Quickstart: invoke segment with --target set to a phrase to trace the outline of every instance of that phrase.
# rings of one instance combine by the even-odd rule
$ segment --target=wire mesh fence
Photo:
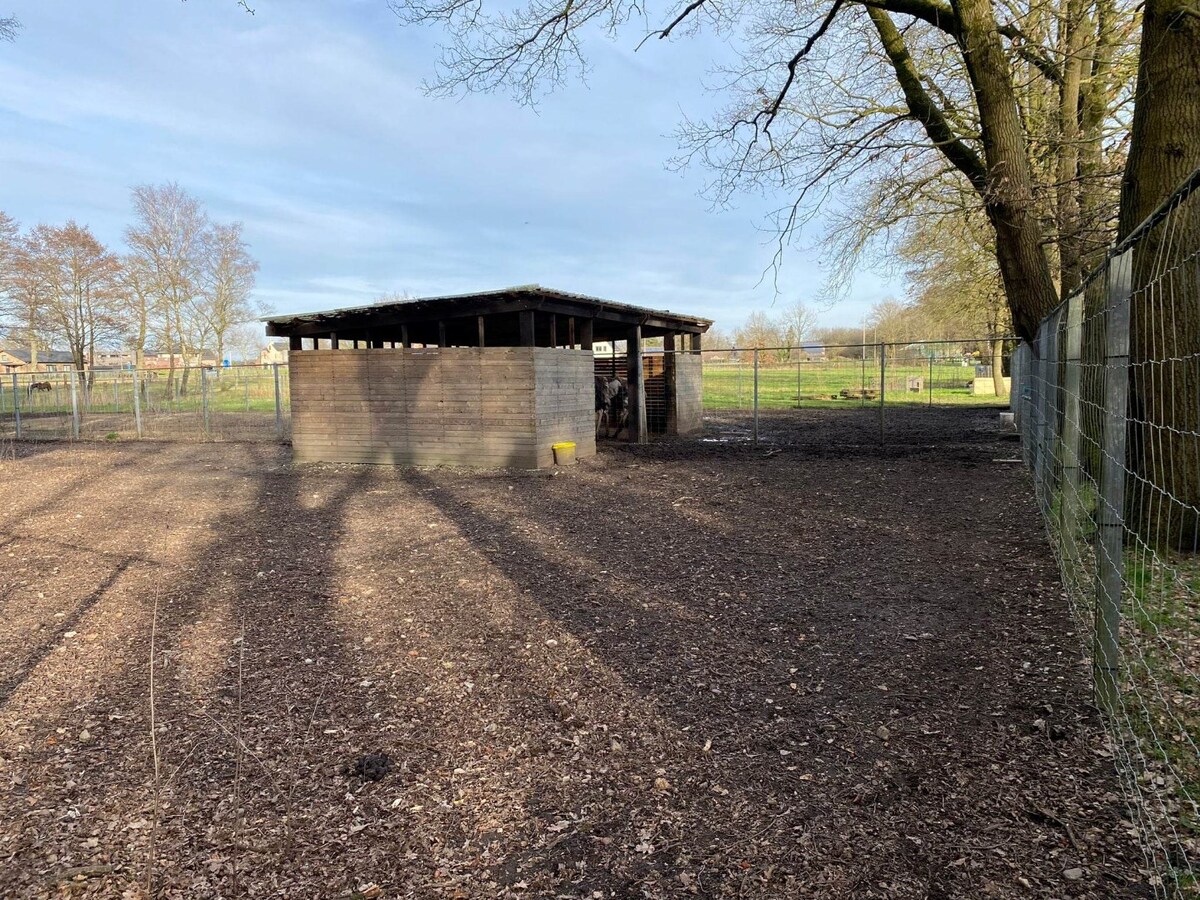
[[[121,440],[137,438],[186,441],[213,440],[273,441],[285,439],[290,433],[288,366],[275,366],[181,367],[175,370],[108,370],[44,372],[0,375],[0,438],[31,440]]]
[[[1011,379],[1007,369],[1012,343],[1011,339],[959,341],[930,341],[818,346],[810,344],[803,348],[764,348],[703,351],[703,405],[706,421],[723,424],[727,428],[741,426],[750,440],[757,439],[776,417],[786,416],[789,410],[855,410],[878,414],[879,438],[887,440],[888,414],[919,407],[974,406],[1007,406]]]
[[[1156,897],[1200,897],[1196,866],[1200,848],[1200,679],[1200,365],[1200,172],[1196,173],[1092,274],[1087,283],[1041,323],[1035,342],[1018,347],[1013,364],[1017,387],[1013,399],[1024,450],[1072,605],[1093,663],[1097,702],[1105,713],[1132,825],[1142,837],[1147,874]]]

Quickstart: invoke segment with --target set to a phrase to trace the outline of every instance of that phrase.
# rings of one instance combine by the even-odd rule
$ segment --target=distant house
[[[284,364],[288,363],[289,345],[287,340],[282,341],[274,341],[267,344],[260,353],[259,360],[259,364],[263,365]]]
[[[198,355],[170,354],[165,353],[153,354],[146,354],[143,359],[143,365],[144,369],[161,370],[171,369],[172,361],[175,368],[180,369],[186,367],[214,367],[219,364],[215,354],[206,350]]]
[[[73,367],[73,358],[69,351],[39,350],[36,365],[31,365],[31,355],[28,348],[19,348],[5,345],[0,347],[0,368],[6,373],[32,373],[68,371]]]
[[[127,369],[133,366],[135,358],[134,353],[123,351],[100,351],[96,353],[95,368],[104,369]]]
[[[805,342],[800,344],[799,350],[803,357],[810,360],[826,359],[826,349],[824,344],[813,342]]]

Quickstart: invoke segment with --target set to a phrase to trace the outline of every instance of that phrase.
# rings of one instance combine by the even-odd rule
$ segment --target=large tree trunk
[[[1193,551],[1200,549],[1200,437],[1200,272],[1194,260],[1200,249],[1200,191],[1177,208],[1165,223],[1151,229],[1134,244],[1131,351],[1130,464],[1134,472],[1129,511],[1142,536],[1154,545]],[[1130,150],[1123,187],[1119,231],[1124,239],[1200,166],[1200,19],[1179,0],[1146,0]]]
[[[984,196],[985,211],[995,230],[998,263],[1017,333],[1031,342],[1041,319],[1059,302],[1043,246],[1043,235],[1034,204],[1032,179],[1026,141],[1013,86],[1011,69],[1001,41],[990,0],[954,0],[953,5],[961,24],[960,44],[977,102],[987,174]]]
[[[1004,380],[1003,367],[1003,340],[994,333],[991,343],[991,364],[994,392],[997,398],[1006,398],[1009,392]]]

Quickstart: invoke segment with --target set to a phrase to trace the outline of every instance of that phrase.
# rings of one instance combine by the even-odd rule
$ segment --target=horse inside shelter
[[[643,443],[649,435],[642,343],[653,336],[664,339],[666,434],[686,434],[700,429],[700,342],[711,321],[531,285],[473,294],[442,296],[266,319],[268,335],[288,337],[294,457],[297,461],[361,462],[412,465],[439,464],[539,468],[553,464],[552,444],[573,441],[580,459],[595,453],[595,371],[593,344],[625,342],[623,379],[628,395],[628,439]]]

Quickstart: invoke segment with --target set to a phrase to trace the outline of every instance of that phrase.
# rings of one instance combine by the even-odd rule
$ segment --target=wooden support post
[[[568,346],[572,349],[574,349],[576,345],[576,332],[575,317],[568,317]]]
[[[677,348],[676,335],[670,333],[664,336],[664,386],[665,420],[666,434],[678,434],[678,427],[676,413],[678,390],[676,360],[676,352]]]
[[[695,333],[690,336],[691,352],[698,354],[702,351],[702,335],[699,333]]]
[[[302,350],[302,343],[303,339],[302,337],[293,335],[289,337],[289,349],[292,351],[298,351]]]
[[[477,317],[478,341],[478,346],[482,349],[485,345],[485,317],[481,315]]]
[[[556,349],[558,345],[557,338],[557,315],[552,312],[549,316],[549,346]]]
[[[411,346],[407,324],[401,324],[401,343],[403,348],[410,348]]]
[[[592,351],[594,342],[593,337],[593,320],[589,318],[581,320],[580,325],[580,341],[581,349]]]
[[[520,346],[526,346],[531,347],[535,345],[535,327],[534,310],[522,310],[518,312],[519,318]]]
[[[339,343],[338,338],[336,332],[331,332],[329,336],[330,344],[330,349],[336,350],[339,349]]]
[[[447,335],[446,322],[443,320],[438,320],[438,345],[441,349],[447,346]]]
[[[631,326],[627,333],[627,384],[629,396],[629,439],[631,443],[644,444],[648,441],[643,362],[640,326]]]

